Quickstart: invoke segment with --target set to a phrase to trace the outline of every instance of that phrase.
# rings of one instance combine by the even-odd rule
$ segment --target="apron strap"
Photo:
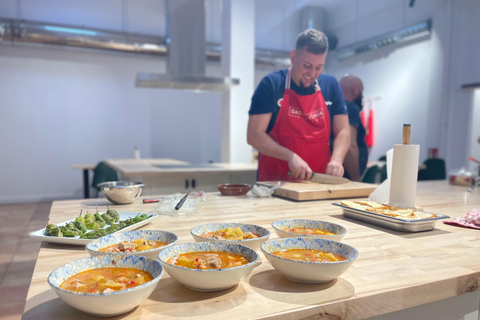
[[[291,66],[289,66],[287,73],[285,85],[285,89],[290,89],[291,75]]]

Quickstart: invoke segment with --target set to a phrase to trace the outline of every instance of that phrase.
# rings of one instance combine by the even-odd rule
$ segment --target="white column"
[[[222,46],[221,63],[223,76],[240,79],[240,85],[222,93],[222,118],[221,161],[233,163],[250,163],[252,159],[252,147],[247,144],[246,137],[248,118],[248,112],[252,95],[254,90],[254,75],[255,9],[254,0],[223,0],[222,23]]]

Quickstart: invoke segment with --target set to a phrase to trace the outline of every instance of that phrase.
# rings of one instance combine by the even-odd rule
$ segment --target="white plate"
[[[46,241],[56,243],[68,244],[77,245],[84,245],[96,239],[80,239],[79,236],[73,237],[61,237],[47,236],[45,233],[45,228],[30,233],[31,237],[39,239],[41,241]],[[150,222],[154,218],[158,217],[158,214],[152,213],[146,213],[150,217],[142,221],[134,224],[115,232],[116,233],[122,232],[130,230],[136,229]],[[133,218],[139,214],[143,214],[138,212],[118,212],[120,216],[120,220],[125,220],[129,218]],[[55,224],[58,226],[62,226],[69,222],[72,222],[76,220],[74,219]],[[102,214],[105,212],[100,212],[98,213]]]

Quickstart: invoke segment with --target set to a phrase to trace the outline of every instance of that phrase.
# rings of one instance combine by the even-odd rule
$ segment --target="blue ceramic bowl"
[[[261,244],[267,240],[270,236],[270,232],[266,229],[261,226],[241,223],[212,223],[198,226],[191,229],[190,232],[194,239],[198,242],[214,241],[227,242],[241,244],[249,247],[255,250],[259,250]],[[253,233],[259,236],[259,238],[239,240],[222,240],[218,239],[201,237],[200,235],[210,232],[215,231],[222,229],[228,229],[226,228],[231,227],[235,228],[240,227],[244,233],[249,232]]]
[[[250,274],[254,267],[260,264],[260,258],[256,251],[248,247],[238,244],[223,241],[221,242],[200,242],[181,244],[166,249],[159,253],[158,258],[171,277],[186,287],[193,290],[203,292],[207,292],[224,290],[232,287]],[[218,269],[194,269],[172,265],[168,263],[169,259],[182,254],[191,252],[226,252],[243,256],[250,262],[244,265],[230,268]]]
[[[107,255],[122,256],[133,255],[150,257],[151,258],[156,259],[159,252],[176,244],[179,238],[173,233],[167,231],[155,230],[135,230],[121,233],[116,233],[105,236],[88,243],[85,248],[91,256]],[[101,252],[100,249],[117,244],[123,241],[130,241],[137,240],[142,239],[159,241],[167,243],[165,246],[143,251],[133,252]]]
[[[298,237],[296,238],[288,238],[269,240],[261,245],[261,249],[267,259],[273,267],[287,278],[295,282],[308,283],[323,283],[328,282],[338,277],[346,271],[353,263],[358,256],[358,250],[353,247],[343,243],[329,240],[310,237]],[[271,254],[276,251],[287,250],[290,249],[311,249],[329,252],[343,256],[346,260],[342,261],[328,262],[311,262],[288,259]]]
[[[162,266],[158,260],[140,256],[117,256],[107,255],[104,256],[84,258],[67,263],[53,271],[48,277],[48,283],[61,299],[71,306],[86,313],[102,317],[119,315],[127,312],[135,308],[151,294],[156,287],[163,274],[164,270]],[[78,293],[60,289],[60,285],[70,277],[84,271],[107,267],[140,269],[149,273],[153,276],[153,280],[134,288],[106,293]]]
[[[293,228],[297,227],[312,228],[324,230],[334,233],[334,235],[308,235],[308,237],[312,237],[330,240],[338,241],[342,240],[345,235],[347,231],[343,226],[333,223],[324,221],[317,220],[301,219],[287,219],[283,220],[277,220],[272,223],[272,227],[273,227],[276,233],[280,238],[295,237],[303,237],[307,236],[296,233],[288,232],[281,229],[288,228]]]

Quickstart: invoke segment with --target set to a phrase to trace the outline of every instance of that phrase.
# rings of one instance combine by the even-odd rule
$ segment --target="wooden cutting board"
[[[357,182],[351,182],[343,184],[331,185],[333,184],[321,184],[308,181],[282,181],[280,187],[274,191],[274,195],[298,201],[311,200],[349,198],[368,197],[373,190],[379,185]],[[256,184],[272,187],[279,181],[270,182],[272,181],[261,181]]]

